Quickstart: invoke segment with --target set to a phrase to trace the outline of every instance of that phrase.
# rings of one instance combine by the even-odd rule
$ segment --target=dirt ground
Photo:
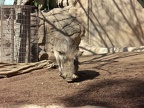
[[[52,105],[62,105],[68,107],[74,107],[79,106],[92,105],[101,106],[109,108],[144,108],[144,52],[135,52],[131,53],[120,53],[112,54],[98,55],[87,57],[80,57],[80,66],[78,74],[79,75],[79,79],[72,83],[68,83],[58,75],[58,69],[43,69],[30,72],[25,74],[17,75],[12,77],[6,78],[0,78],[0,106],[3,107],[9,105],[31,104],[38,105],[45,105],[43,106]]]

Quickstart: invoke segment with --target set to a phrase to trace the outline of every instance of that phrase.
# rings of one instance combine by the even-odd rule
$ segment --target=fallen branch
[[[11,65],[13,64],[6,64],[0,63],[0,65],[2,65],[0,69],[0,77],[7,77],[14,76],[14,75],[26,73],[34,70],[45,68],[53,68],[54,67],[54,63],[49,60],[44,60],[39,62],[33,63],[22,63]]]

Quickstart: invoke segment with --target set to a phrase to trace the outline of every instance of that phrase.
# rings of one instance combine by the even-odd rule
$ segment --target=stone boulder
[[[84,27],[82,26],[81,17],[77,12],[78,11],[77,8],[69,6],[68,6],[64,8],[56,8],[48,12],[40,12],[39,17],[39,23],[38,34],[39,42],[38,40],[39,47],[43,50],[41,51],[45,51],[50,55],[48,56],[52,55],[53,50],[53,46],[55,35],[58,31],[59,33],[65,36],[71,37],[74,41],[77,46],[80,44],[81,39],[84,35],[85,31]]]

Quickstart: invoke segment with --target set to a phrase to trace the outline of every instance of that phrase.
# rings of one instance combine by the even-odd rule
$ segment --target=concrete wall
[[[114,50],[124,51],[124,47],[125,48],[127,48],[125,51],[128,51],[129,46],[130,48],[132,47],[137,48],[144,45],[144,10],[137,0],[89,0],[88,11],[86,11],[86,16],[89,19],[87,23],[88,25],[88,34],[86,34],[86,38],[82,41],[81,46],[83,50],[91,51],[91,53],[99,53],[98,49],[99,50],[103,49],[103,52],[111,52],[111,50],[117,52]],[[82,1],[84,2],[86,0]]]

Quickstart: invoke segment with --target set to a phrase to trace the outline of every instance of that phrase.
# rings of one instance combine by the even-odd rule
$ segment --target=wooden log
[[[34,70],[45,68],[53,68],[54,67],[54,63],[49,60],[44,60],[39,62],[33,63],[25,63],[13,64],[15,65],[9,64],[10,65],[6,64],[5,65],[1,64],[4,66],[0,66],[3,68],[0,68],[0,77],[8,77],[16,75],[30,72]]]

